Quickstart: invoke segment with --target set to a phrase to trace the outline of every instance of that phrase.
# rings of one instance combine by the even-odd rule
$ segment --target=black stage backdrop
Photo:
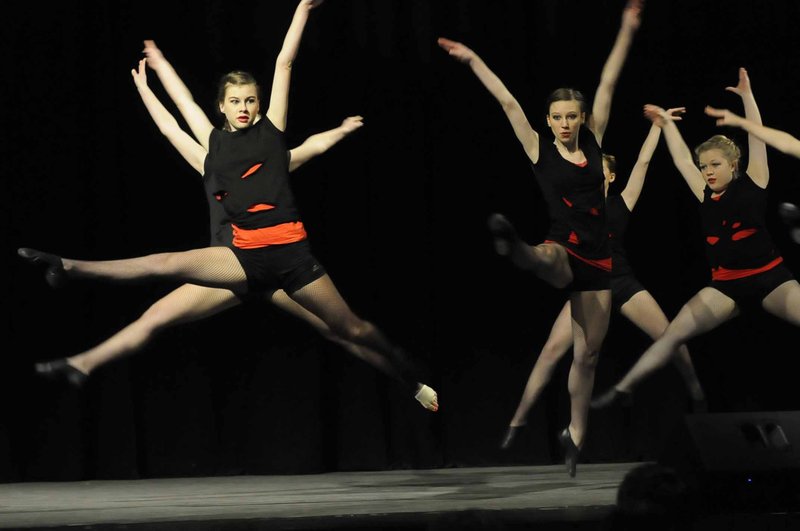
[[[117,285],[78,282],[55,292],[14,252],[24,245],[76,258],[111,259],[203,246],[207,240],[207,211],[200,179],[155,129],[129,76],[141,55],[142,39],[154,39],[210,115],[218,76],[233,69],[252,70],[268,89],[275,59],[297,3],[293,1],[84,1],[42,4],[16,2],[3,7],[3,146],[3,352],[0,376],[0,481],[17,481],[251,474],[295,474],[345,470],[558,463],[555,433],[568,422],[567,355],[530,417],[530,430],[516,449],[506,454],[496,448],[565,295],[495,256],[485,224],[488,213],[503,211],[530,242],[541,240],[547,225],[543,203],[526,158],[500,108],[467,67],[456,62],[435,45],[439,35],[463,41],[479,53],[519,99],[533,125],[546,135],[544,97],[558,86],[575,86],[591,96],[619,26],[623,0],[328,0],[311,15],[293,73],[287,134],[290,146],[353,115],[364,115],[365,127],[292,175],[294,189],[315,252],[353,308],[422,360],[440,397],[440,412],[428,413],[384,376],[267,304],[255,304],[163,332],[142,353],[100,368],[81,392],[36,378],[33,362],[79,353],[129,323],[175,284]],[[688,107],[681,129],[691,147],[720,130],[701,111],[706,103],[742,112],[738,97],[723,89],[736,84],[738,66],[747,67],[766,124],[800,134],[798,27],[800,6],[796,0],[650,0],[617,88],[604,148],[619,158],[619,193],[649,127],[641,111],[644,103]],[[691,342],[690,348],[713,411],[800,410],[796,384],[797,328],[755,311]],[[640,277],[670,317],[708,280],[695,202],[660,143],[627,236],[631,260]],[[592,413],[584,462],[644,460],[658,455],[686,410],[687,396],[677,372],[669,367],[642,386],[630,411]],[[770,150],[770,226],[791,270],[800,273],[800,254],[775,212],[779,201],[800,201],[800,161]],[[621,316],[614,314],[597,373],[596,390],[609,386],[649,344],[647,338]],[[151,70],[152,86],[167,100]],[[726,131],[742,143],[741,132]]]

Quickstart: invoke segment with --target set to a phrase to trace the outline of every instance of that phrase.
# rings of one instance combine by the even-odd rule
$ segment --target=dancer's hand
[[[662,127],[665,125],[667,120],[672,121],[677,121],[682,120],[682,115],[686,112],[685,107],[670,108],[666,110],[656,105],[650,104],[646,104],[644,107],[644,116],[657,126]]]
[[[301,0],[301,5],[305,6],[308,10],[314,9],[315,8],[322,4],[324,0]]]
[[[476,56],[475,52],[468,47],[461,43],[444,38],[438,38],[437,42],[440,47],[447,51],[449,55],[453,57],[457,60],[464,63],[469,63]]]
[[[623,11],[622,20],[622,25],[630,28],[637,31],[641,23],[641,13],[643,10],[644,4],[644,0],[629,0]]]
[[[743,98],[748,95],[752,95],[752,88],[750,83],[749,76],[745,68],[741,67],[739,69],[739,79],[738,83],[735,87],[731,86],[726,87],[725,90],[736,94]]]
[[[738,127],[745,121],[742,117],[726,109],[718,109],[707,105],[703,111],[709,116],[716,118],[716,125],[721,126],[729,126]]]
[[[351,116],[344,119],[340,127],[342,128],[345,134],[349,134],[360,128],[364,125],[362,116]]]
[[[679,107],[675,108],[668,108],[665,112],[667,118],[673,121],[678,121],[682,120],[682,116],[686,111],[686,107]]]
[[[147,60],[148,59],[144,58],[139,61],[138,65],[138,69],[135,68],[131,70],[132,77],[136,87],[140,89],[148,85],[147,81],[146,66]]]
[[[162,64],[167,63],[162,53],[153,40],[144,40],[144,48],[142,51],[145,55],[147,59],[147,64],[153,69],[157,71]]]

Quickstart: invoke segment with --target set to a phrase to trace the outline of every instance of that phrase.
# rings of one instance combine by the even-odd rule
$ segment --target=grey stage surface
[[[422,521],[432,514],[467,510],[500,511],[521,514],[530,521],[598,520],[608,513],[615,503],[617,488],[626,473],[640,463],[579,465],[577,478],[569,478],[562,466],[509,466],[363,472],[340,472],[312,475],[252,476],[61,482],[49,482],[0,484],[0,528],[25,529],[65,526],[184,527],[178,523],[207,522],[257,521],[270,524],[270,528],[299,529],[313,521],[321,529],[321,522],[330,522],[330,527],[337,527],[336,521],[360,519]]]

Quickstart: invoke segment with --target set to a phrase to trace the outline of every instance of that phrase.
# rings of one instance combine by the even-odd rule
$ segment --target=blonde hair
[[[695,162],[699,164],[699,156],[705,152],[714,149],[720,150],[726,159],[734,168],[734,178],[738,177],[739,173],[738,163],[741,157],[741,151],[737,144],[732,140],[724,135],[719,134],[713,136],[699,145],[694,149],[695,157]]]

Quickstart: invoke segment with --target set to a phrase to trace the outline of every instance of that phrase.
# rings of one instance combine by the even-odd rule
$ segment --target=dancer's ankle
[[[66,362],[74,368],[78,370],[88,376],[91,373],[92,369],[86,362],[81,359],[76,357],[66,358]]]

